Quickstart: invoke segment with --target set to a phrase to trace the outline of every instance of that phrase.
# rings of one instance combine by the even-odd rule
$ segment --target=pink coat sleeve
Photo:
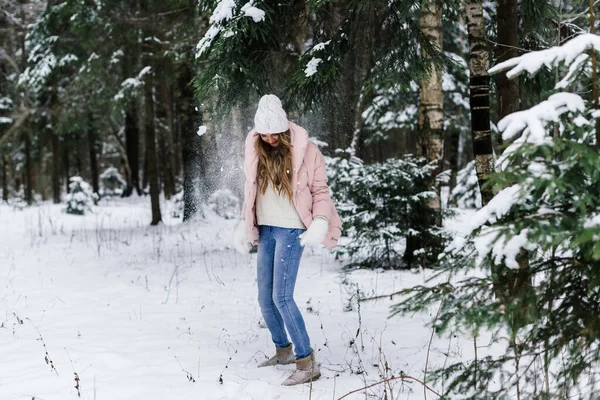
[[[332,201],[330,197],[330,191],[327,182],[327,178],[324,159],[322,154],[315,145],[316,151],[314,162],[314,172],[313,179],[310,186],[310,191],[312,195],[313,203],[312,211],[313,219],[316,217],[323,217],[331,221],[331,207]]]

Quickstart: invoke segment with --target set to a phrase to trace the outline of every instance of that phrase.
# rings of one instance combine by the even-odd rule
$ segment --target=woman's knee
[[[293,296],[289,295],[273,295],[272,300],[276,307],[280,310],[285,308],[290,304],[294,304],[294,301]]]
[[[259,292],[258,299],[259,306],[263,309],[267,308],[267,309],[275,306],[273,302],[273,297],[271,293],[263,293]]]

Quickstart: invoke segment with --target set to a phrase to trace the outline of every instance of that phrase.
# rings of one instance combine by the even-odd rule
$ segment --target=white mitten
[[[241,220],[237,225],[235,230],[233,239],[234,241],[234,246],[239,252],[243,254],[247,254],[251,250],[252,246],[248,237],[245,220]]]
[[[325,239],[328,231],[329,224],[327,220],[323,218],[314,218],[312,223],[309,227],[304,233],[300,235],[300,244],[303,246],[309,245],[316,246],[320,245]]]

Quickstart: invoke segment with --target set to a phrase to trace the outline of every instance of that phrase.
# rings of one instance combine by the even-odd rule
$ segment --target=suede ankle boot
[[[258,365],[259,368],[269,366],[287,364],[291,364],[295,362],[295,356],[294,356],[292,344],[287,347],[283,348],[276,348],[276,354],[269,359],[264,361]]]
[[[314,353],[311,353],[310,355],[302,359],[296,360],[296,369],[289,378],[284,381],[281,385],[287,386],[291,386],[304,383],[307,383],[317,379],[321,376],[320,372],[319,367],[315,360]]]

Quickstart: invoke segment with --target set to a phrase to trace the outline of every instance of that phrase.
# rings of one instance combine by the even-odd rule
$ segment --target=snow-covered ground
[[[0,206],[0,400],[61,400],[78,398],[77,380],[81,399],[107,400],[135,399],[256,400],[338,399],[350,392],[393,375],[407,374],[422,381],[426,362],[429,370],[459,360],[471,360],[473,343],[453,336],[431,340],[431,329],[426,326],[435,314],[388,318],[391,301],[386,298],[357,303],[357,290],[364,296],[385,295],[424,281],[426,272],[372,271],[343,272],[342,267],[325,249],[307,249],[302,261],[295,296],[305,318],[323,376],[311,385],[284,387],[280,385],[293,369],[293,365],[257,369],[257,364],[274,350],[267,329],[262,326],[260,311],[256,300],[255,255],[242,256],[228,246],[235,222],[209,214],[206,221],[183,224],[165,214],[165,225],[150,227],[149,199],[118,200],[98,205],[93,213],[82,217],[63,214],[60,206],[45,204],[20,211],[5,205]],[[395,399],[424,399],[423,386],[412,380],[396,380],[385,386]],[[344,399],[383,399],[383,384],[348,396]],[[441,385],[432,385],[432,390],[442,391]],[[438,398],[431,391],[425,398]]]

